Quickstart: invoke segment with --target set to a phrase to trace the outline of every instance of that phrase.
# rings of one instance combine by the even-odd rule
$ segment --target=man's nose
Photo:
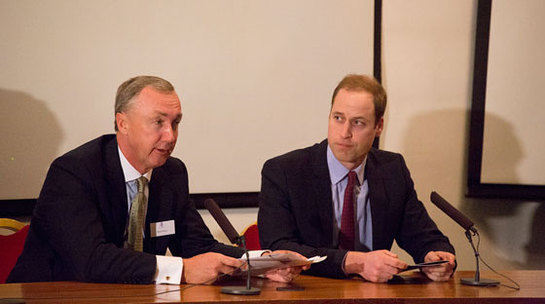
[[[344,123],[341,128],[341,136],[344,138],[350,138],[352,134],[351,129],[351,125],[348,121]]]
[[[170,143],[176,140],[177,134],[175,130],[170,126],[166,126],[163,131],[163,140]]]

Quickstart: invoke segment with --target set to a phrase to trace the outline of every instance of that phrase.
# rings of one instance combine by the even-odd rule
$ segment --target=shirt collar
[[[328,144],[327,149],[327,160],[330,177],[332,184],[337,184],[346,177],[350,170],[343,166],[336,158]],[[356,172],[359,184],[361,185],[363,181],[367,157],[365,157],[364,161],[356,168],[351,170]]]
[[[152,170],[149,171],[144,174],[142,174],[133,167],[126,158],[121,150],[118,145],[118,152],[120,159],[121,164],[123,173],[124,174],[125,182],[127,182],[138,179],[141,176],[145,176],[148,181],[150,181],[151,177]]]

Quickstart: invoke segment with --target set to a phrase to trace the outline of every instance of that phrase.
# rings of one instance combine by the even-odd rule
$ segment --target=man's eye
[[[180,121],[174,121],[172,124],[172,128],[173,130],[177,130],[180,123]]]
[[[342,120],[342,118],[340,116],[336,115],[334,115],[334,119],[338,121]]]
[[[162,125],[163,124],[163,120],[157,120],[156,119],[155,124],[159,125]]]
[[[353,122],[354,124],[355,125],[356,125],[360,126],[365,124],[363,121],[357,120]]]

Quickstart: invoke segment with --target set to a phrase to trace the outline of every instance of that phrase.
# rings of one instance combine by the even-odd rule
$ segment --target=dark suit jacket
[[[327,162],[327,139],[322,143],[303,149],[293,151],[267,161],[262,169],[262,183],[259,206],[258,225],[262,248],[294,250],[308,257],[328,255],[326,260],[311,267],[309,274],[341,278],[346,277],[341,267],[347,250],[333,248],[333,207],[330,177]],[[422,262],[427,252],[437,250],[455,253],[448,240],[438,229],[427,213],[422,203],[418,200],[410,174],[401,155],[376,149],[372,149],[368,154],[365,175],[368,182],[371,207],[373,234],[373,250],[390,249],[394,240],[418,262]]]
[[[70,280],[97,282],[136,283],[151,283],[156,269],[156,255],[164,255],[168,247],[173,255],[188,258],[201,253],[212,251],[236,257],[242,256],[242,249],[218,243],[209,232],[189,197],[186,166],[178,159],[170,157],[162,167],[154,168],[149,185],[149,193],[143,253],[123,248],[128,209],[126,189],[115,135],[105,135],[89,142],[58,158],[51,165],[36,205],[24,249],[9,277],[8,282],[51,281]],[[175,234],[152,238],[149,231],[150,223],[175,219]]]

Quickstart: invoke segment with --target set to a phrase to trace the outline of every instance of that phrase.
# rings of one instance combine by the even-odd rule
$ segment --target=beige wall
[[[373,0],[343,0],[342,5],[330,0],[225,1],[221,0],[199,1],[69,0],[34,1],[30,0],[0,0],[0,126],[4,134],[0,149],[0,199],[33,198],[37,197],[49,165],[54,158],[101,134],[113,132],[113,101],[117,86],[130,77],[146,74],[164,77],[173,83],[182,101],[183,120],[180,126],[180,139],[172,155],[184,160],[189,170],[191,191],[197,193],[259,191],[260,166],[265,160],[286,150],[309,144],[325,136],[327,127],[320,123],[329,110],[330,89],[346,72],[372,72]]]
[[[474,39],[476,16],[476,1],[384,1],[384,82],[389,94],[390,105],[387,114],[386,132],[382,142],[383,149],[398,151],[404,155],[410,168],[420,197],[439,226],[451,239],[457,251],[460,269],[472,269],[475,263],[472,251],[461,228],[429,203],[429,193],[435,190],[473,219],[482,236],[481,249],[482,256],[492,265],[499,269],[524,268],[545,268],[544,249],[539,232],[543,233],[544,205],[536,202],[508,200],[489,200],[469,199],[464,196],[465,191],[469,117],[472,86]],[[532,252],[530,243],[541,249],[541,257]]]

